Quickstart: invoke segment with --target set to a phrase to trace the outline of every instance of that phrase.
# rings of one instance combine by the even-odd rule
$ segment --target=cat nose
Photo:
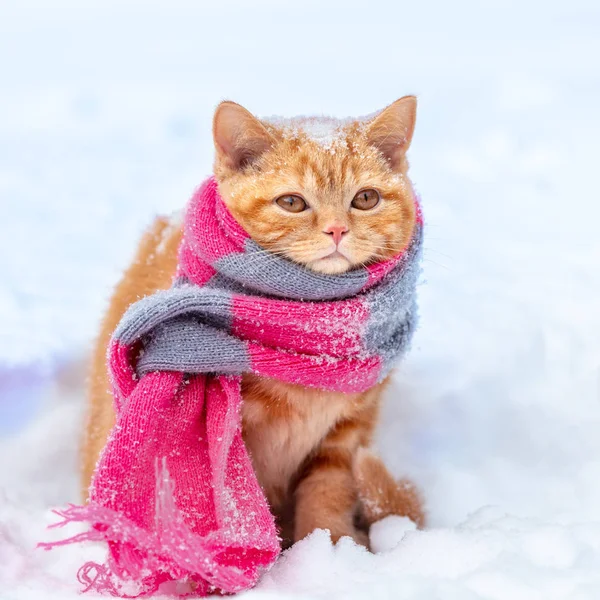
[[[346,225],[332,224],[327,227],[324,231],[325,235],[326,234],[332,235],[334,243],[338,246],[344,234],[348,232],[348,228]]]

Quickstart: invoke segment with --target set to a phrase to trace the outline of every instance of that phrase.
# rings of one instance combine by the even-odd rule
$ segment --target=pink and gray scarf
[[[275,561],[280,547],[274,521],[242,440],[240,417],[240,382],[243,372],[338,392],[362,392],[382,380],[407,349],[416,324],[416,289],[422,238],[421,209],[410,245],[390,260],[338,275],[322,275],[261,249],[232,217],[219,195],[216,182],[211,178],[196,192],[187,209],[177,275],[172,288],[142,299],[127,310],[112,337],[109,354],[117,421],[98,463],[86,507],[71,506],[60,514],[66,521],[88,521],[92,529],[61,543],[96,539],[108,543],[109,553],[106,565],[85,563],[78,575],[87,588],[123,596],[136,596],[160,591],[206,595],[213,592],[230,593],[249,589]]]

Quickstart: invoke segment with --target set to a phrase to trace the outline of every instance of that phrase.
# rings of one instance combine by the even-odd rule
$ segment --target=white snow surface
[[[408,92],[419,95],[419,117],[411,152],[412,176],[422,197],[426,220],[424,273],[420,290],[421,323],[411,351],[388,394],[376,443],[393,472],[412,477],[422,488],[428,503],[429,528],[418,532],[396,517],[379,524],[373,532],[374,555],[344,540],[334,548],[322,530],[288,550],[248,598],[396,598],[426,600],[598,600],[600,593],[600,196],[597,188],[600,90],[600,6],[596,0],[381,2],[223,2],[103,0],[26,0],[0,3],[0,531],[0,600],[78,599],[77,567],[87,559],[102,560],[103,548],[89,544],[42,552],[34,544],[65,532],[46,532],[51,507],[78,500],[77,449],[84,400],[80,381],[86,356],[113,283],[130,258],[140,233],[156,212],[178,209],[212,168],[211,113],[219,99],[231,98],[259,114],[358,115],[372,113]]]

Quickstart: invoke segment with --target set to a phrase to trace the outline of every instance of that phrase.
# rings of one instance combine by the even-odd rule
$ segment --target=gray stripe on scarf
[[[153,371],[178,371],[192,373],[200,373],[241,374],[250,370],[250,365],[246,343],[215,327],[203,324],[190,315],[171,319],[156,328],[146,340],[137,363],[137,371],[140,376]]]
[[[170,289],[157,292],[142,299],[130,306],[114,332],[113,337],[125,344],[131,344],[152,331],[164,322],[183,315],[194,315],[208,325],[216,327],[229,329],[232,316],[231,311],[231,293],[226,290],[207,287],[199,287],[188,283],[184,283]]]
[[[384,279],[365,294],[370,307],[370,316],[364,338],[365,347],[372,353],[381,353],[384,357],[384,362],[391,362],[401,354],[406,353],[413,333],[417,325],[418,315],[415,290],[420,273],[420,260],[422,248],[422,226],[418,225],[413,240],[400,262]]]
[[[217,271],[251,289],[271,296],[299,300],[322,300],[343,299],[357,294],[367,282],[368,274],[364,268],[337,275],[320,274],[312,271],[283,257],[266,252],[252,240],[248,239],[245,245],[245,253],[228,255],[218,260],[214,265]]]

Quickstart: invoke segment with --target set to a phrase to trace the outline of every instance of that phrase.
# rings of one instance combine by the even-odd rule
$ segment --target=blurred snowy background
[[[419,118],[411,153],[412,177],[422,196],[427,225],[420,326],[413,350],[389,395],[379,437],[380,451],[397,474],[410,474],[424,488],[430,512],[430,530],[405,533],[401,522],[380,527],[377,545],[385,552],[372,556],[348,543],[334,549],[321,533],[291,549],[251,596],[288,598],[551,599],[598,600],[600,587],[600,195],[597,188],[600,128],[600,4],[595,0],[497,0],[329,2],[222,1],[0,0],[0,533],[0,598],[76,598],[75,573],[83,558],[101,558],[101,548],[69,548],[48,553],[32,550],[52,518],[47,507],[77,500],[76,449],[81,416],[83,364],[115,280],[130,258],[139,235],[155,213],[180,207],[212,168],[211,115],[220,99],[233,99],[259,115],[329,114],[337,116],[369,114],[408,92],[419,95]]]

